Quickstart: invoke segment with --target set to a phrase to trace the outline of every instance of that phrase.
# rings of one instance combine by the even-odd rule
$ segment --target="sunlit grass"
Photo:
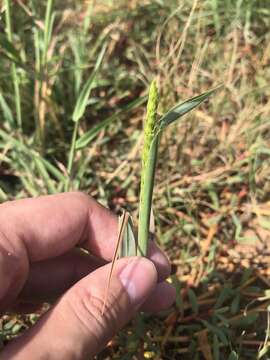
[[[269,262],[263,253],[259,256],[254,247],[269,236],[269,182],[270,170],[269,146],[270,82],[269,61],[269,10],[264,1],[234,0],[184,1],[153,1],[110,2],[42,1],[14,2],[5,0],[1,8],[4,31],[0,37],[0,115],[1,119],[0,140],[0,201],[62,191],[66,189],[82,189],[118,213],[125,207],[132,215],[137,227],[140,185],[143,126],[149,84],[153,78],[157,79],[160,95],[157,115],[158,119],[176,104],[206,91],[222,83],[226,84],[210,100],[197,108],[180,123],[175,123],[168,127],[160,140],[152,205],[155,222],[156,240],[169,256],[176,273],[169,279],[177,289],[177,304],[164,315],[144,317],[144,328],[139,319],[111,343],[104,358],[118,359],[122,356],[151,356],[155,358],[201,358],[210,350],[212,357],[239,359],[256,358],[268,348],[267,300],[261,301],[269,287]],[[12,338],[9,321],[4,319],[2,333]],[[106,51],[102,55],[102,47],[106,39]],[[102,65],[96,67],[101,55]],[[264,271],[261,264],[265,261]]]

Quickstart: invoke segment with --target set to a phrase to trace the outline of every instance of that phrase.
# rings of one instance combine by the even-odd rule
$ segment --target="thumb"
[[[106,344],[132,317],[136,311],[140,307],[155,288],[157,281],[157,274],[154,264],[145,258],[135,258],[123,258],[116,262],[111,281],[104,312],[102,312],[106,287],[108,283],[111,264],[103,266],[84,278],[65,293],[55,306],[42,317],[36,325],[19,338],[9,344],[2,353],[1,359],[9,359],[13,358],[17,360],[32,359],[43,359],[58,360],[65,359],[79,360],[86,359],[97,354]]]

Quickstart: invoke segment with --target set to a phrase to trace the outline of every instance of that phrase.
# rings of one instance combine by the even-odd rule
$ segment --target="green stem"
[[[11,67],[11,73],[12,77],[15,96],[15,104],[16,110],[17,124],[20,129],[22,126],[21,104],[21,99],[19,85],[19,81],[17,73],[17,69],[15,64],[16,63],[12,62]],[[11,20],[10,5],[10,0],[5,0],[5,11],[6,29],[8,41],[12,43],[13,39],[12,32]]]
[[[138,245],[139,255],[143,256],[147,256],[149,232],[150,216],[151,215],[152,199],[154,183],[157,155],[159,140],[159,135],[156,130],[157,128],[156,124],[158,101],[158,90],[155,81],[153,81],[150,87],[147,108],[147,113],[144,131],[144,142],[142,156],[141,188],[140,191],[139,219],[138,240]]]
[[[68,178],[65,185],[65,191],[68,191],[70,188],[70,183],[72,178],[73,166],[76,149],[76,143],[78,131],[79,123],[79,121],[78,120],[75,124],[73,131],[72,138],[71,146],[69,154],[67,170],[68,174]]]
[[[152,143],[151,149],[149,152],[149,157],[145,167],[144,173],[141,182],[140,204],[139,211],[139,224],[138,241],[138,245],[139,255],[146,256],[148,247],[149,229],[151,212],[154,183],[156,164],[158,148],[159,140],[159,134],[154,139]]]

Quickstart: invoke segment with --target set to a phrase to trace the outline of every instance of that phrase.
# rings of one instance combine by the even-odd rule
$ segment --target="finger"
[[[165,253],[159,248],[155,242],[151,241],[149,243],[148,252],[148,256],[155,265],[157,269],[158,273],[158,281],[161,282],[163,281],[170,275],[171,271],[171,266],[169,261]]]
[[[142,305],[141,310],[145,312],[155,313],[163,310],[167,309],[174,304],[176,296],[176,291],[173,286],[166,282],[163,282],[158,284],[153,292],[144,304]],[[10,309],[14,312],[21,313],[26,313],[24,314],[36,312],[42,307],[42,304],[27,302],[23,301],[18,303]],[[44,295],[44,300],[46,297]]]
[[[52,259],[36,262],[31,266],[27,280],[19,296],[19,299],[24,301],[47,302],[53,301],[61,295],[77,282],[84,277],[101,266],[105,264],[103,260],[90,255],[78,249],[74,249],[65,254]]]
[[[89,250],[95,255],[107,260],[111,260],[115,247],[118,229],[118,222],[116,217],[109,211],[89,197],[81,193],[65,193],[56,195],[42,197],[34,199],[28,199],[5,203],[0,206],[0,292],[0,309],[3,308],[15,298],[21,290],[27,278],[29,269],[29,263],[45,260],[65,253],[76,245],[82,246]],[[160,264],[162,268],[161,280],[164,278],[164,268],[168,269],[167,260],[161,252],[153,246],[151,257],[159,270]]]
[[[174,287],[170,284],[164,281],[164,282],[158,284],[153,292],[144,304],[142,305],[141,310],[145,312],[155,313],[163,310],[167,309],[174,304],[176,297],[176,291]],[[42,304],[27,302],[28,301],[23,301],[18,303],[10,309],[14,312],[21,313],[30,313],[37,312],[42,306]],[[44,301],[48,297],[44,293]]]
[[[100,351],[106,344],[131,318],[138,308],[142,304],[155,288],[157,281],[157,274],[153,263],[144,258],[126,258],[118,261],[113,274],[104,313],[102,312],[106,285],[110,269],[110,264],[98,269],[83,279],[70,289],[50,311],[32,328],[5,348],[1,355],[3,360],[14,358],[18,360],[33,358],[48,358],[52,360],[71,359],[80,360],[92,357]]]
[[[151,295],[142,306],[141,309],[142,311],[147,312],[153,313],[161,311],[167,309],[174,304],[176,297],[176,291],[174,287],[170,284],[168,282],[164,281],[164,282],[157,284],[156,288],[155,289]]]
[[[0,310],[13,301],[21,290],[27,278],[29,269],[29,263],[43,260],[58,256],[65,253],[76,245],[84,242],[91,251],[106,258],[117,235],[117,219],[106,209],[84,194],[78,193],[66,193],[32,199],[28,199],[0,204]]]
[[[12,251],[26,251],[30,262],[39,261],[58,256],[65,253],[76,245],[84,244],[86,248],[96,255],[107,260],[110,259],[116,239],[118,226],[116,217],[108,210],[83,193],[75,192],[47,196],[31,199],[27,199],[10,202],[0,205],[0,217],[1,231],[10,244],[10,252],[12,256]]]
[[[48,302],[53,301],[78,281],[99,267],[105,264],[103,260],[86,253],[78,249],[73,249],[67,253],[52,259],[42,261],[34,263],[31,266],[27,280],[22,291],[19,295],[19,298],[25,301],[29,300],[37,302]],[[168,260],[155,243],[151,242],[149,248],[149,257],[156,266],[158,273],[158,281],[162,281],[166,279],[170,272],[170,264]]]
[[[33,298],[46,301],[52,298],[56,298],[82,278],[99,267],[105,264],[104,260],[90,255],[77,249],[74,249],[69,252],[55,258],[38,262],[32,264],[26,283],[20,295],[20,297],[24,299]],[[151,243],[149,249],[149,257],[156,266],[158,273],[158,281],[163,281],[168,277],[170,269],[170,264],[167,258],[158,248],[156,244]]]

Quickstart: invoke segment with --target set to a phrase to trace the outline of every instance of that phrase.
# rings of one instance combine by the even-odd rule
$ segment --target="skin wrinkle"
[[[115,294],[110,293],[110,300],[108,304],[106,304],[105,311],[103,315],[101,313],[104,301],[103,297],[91,294],[90,297],[90,301],[83,296],[81,299],[81,303],[85,310],[92,320],[88,322],[88,327],[85,323],[86,328],[91,331],[91,325],[89,328],[89,324],[93,324],[93,320],[96,324],[95,329],[96,329],[95,338],[96,342],[100,347],[100,343],[106,344],[109,339],[107,334],[113,333],[114,329],[118,328],[119,320],[121,323],[121,319],[119,318],[120,312],[118,304],[118,302],[123,301],[119,298],[124,295],[120,293],[119,297],[114,295]],[[82,320],[83,316],[80,319]],[[78,311],[77,314],[78,317]],[[96,330],[99,329],[99,331]]]
[[[98,296],[94,295],[90,292],[85,289],[85,292],[82,296],[81,294],[75,295],[78,301],[74,301],[75,298],[68,300],[73,300],[67,302],[68,306],[78,321],[77,323],[81,324],[84,328],[84,332],[91,338],[91,349],[83,349],[83,353],[87,353],[88,357],[93,353],[99,348],[101,343],[105,345],[108,340],[107,336],[108,332],[116,328],[116,319],[118,312],[114,315],[113,315],[111,320],[113,319],[112,323],[108,320],[113,309],[112,305],[107,307],[107,316],[103,315],[103,318],[101,315],[101,311],[103,304],[103,300]],[[92,331],[94,327],[95,331]]]

